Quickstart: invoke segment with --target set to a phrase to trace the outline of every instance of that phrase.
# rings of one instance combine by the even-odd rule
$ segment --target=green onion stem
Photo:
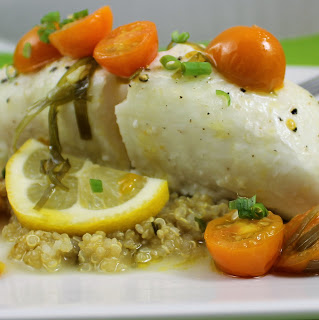
[[[73,16],[74,19],[77,20],[78,20],[87,16],[88,16],[89,12],[88,14],[88,9],[85,9],[74,13]]]
[[[45,15],[41,18],[41,24],[51,23],[55,22],[59,22],[60,20],[60,15],[59,11],[52,11],[54,12],[50,12]]]
[[[40,199],[36,204],[34,207],[35,210],[39,210],[45,205],[47,201],[51,196],[54,193],[55,189],[55,185],[51,184],[50,184],[48,188],[46,188],[42,195]]]
[[[189,39],[190,35],[188,32],[184,32],[180,33],[176,30],[177,31],[172,32],[171,37],[171,41],[175,43],[184,43]]]
[[[319,212],[319,205],[318,205],[308,212],[308,213],[301,223],[299,227],[293,235],[285,245],[283,249],[284,250],[287,248],[300,238],[301,235],[304,230],[309,223]]]
[[[229,106],[231,102],[231,99],[229,93],[226,92],[221,90],[216,90],[216,95],[218,96],[222,96],[226,98],[227,104]]]
[[[90,82],[90,79],[91,75],[95,69],[96,68],[91,68],[91,72],[82,80],[78,85],[78,86],[77,90],[78,94],[74,101],[74,107],[76,116],[77,124],[79,131],[81,139],[86,140],[91,140],[92,138],[92,134],[88,116],[87,103],[88,97],[87,99],[87,94]]]
[[[29,59],[31,56],[32,51],[32,47],[30,42],[26,42],[23,48],[23,52],[22,53],[24,58]]]
[[[318,241],[319,237],[319,225],[316,225],[309,231],[301,236],[296,243],[294,249],[299,252],[301,252],[311,247]]]
[[[175,57],[171,55],[165,55],[161,57],[160,61],[164,68],[168,70],[175,70],[181,67],[181,62]]]
[[[14,149],[16,149],[17,142],[23,130],[32,120],[37,115],[47,107],[50,107],[48,115],[49,129],[49,143],[50,159],[41,161],[40,167],[40,171],[46,174],[50,183],[48,187],[44,192],[40,199],[35,206],[37,210],[41,209],[55,191],[57,186],[67,191],[69,189],[62,183],[62,179],[71,167],[68,159],[64,159],[61,153],[62,149],[59,138],[58,125],[57,119],[59,106],[75,100],[75,105],[76,115],[81,136],[90,137],[91,131],[87,114],[87,91],[89,87],[90,78],[98,65],[93,58],[89,57],[77,61],[61,78],[55,88],[52,89],[45,98],[37,102],[27,109],[26,115],[19,124],[16,130],[14,140]]]
[[[253,219],[261,219],[268,216],[268,211],[265,206],[261,203],[257,203],[251,207],[251,215]]]
[[[261,219],[268,216],[268,211],[262,203],[256,203],[256,195],[252,196],[254,197],[248,198],[243,197],[239,197],[235,200],[231,201],[229,201],[229,208],[232,209],[238,210],[238,217],[242,219]]]
[[[26,109],[26,115],[19,124],[15,132],[13,144],[13,149],[16,150],[17,143],[20,136],[23,131],[28,124],[41,112],[46,108],[52,104],[57,105],[61,105],[76,100],[79,96],[82,100],[82,97],[86,96],[85,92],[88,88],[88,86],[82,86],[81,81],[87,82],[87,77],[90,77],[96,68],[97,64],[93,58],[89,57],[90,58],[84,58],[76,62],[61,78],[55,88],[52,89],[45,98],[36,102],[32,105]],[[83,66],[87,66],[75,81],[69,82],[71,81],[67,79],[73,75],[71,74]]]
[[[187,76],[192,76],[207,75],[211,74],[212,70],[210,63],[206,62],[184,62],[181,64],[182,72],[183,74]]]
[[[99,179],[91,179],[89,180],[91,188],[91,189],[93,193],[102,193],[103,191],[103,185],[101,180]]]

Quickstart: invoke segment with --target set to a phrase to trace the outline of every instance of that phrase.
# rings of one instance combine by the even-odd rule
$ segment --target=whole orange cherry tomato
[[[284,51],[279,41],[269,32],[257,26],[247,27],[249,26],[235,26],[224,31],[213,40],[209,44],[206,49],[206,53],[210,56],[217,70],[230,81],[243,88],[260,91],[269,92],[282,87],[285,75],[286,63]]]
[[[62,55],[71,57],[75,59],[93,55],[94,48],[98,42],[110,32],[112,28],[113,18],[112,12],[109,6],[104,6],[93,13],[81,19],[67,24],[60,29],[50,34],[49,39],[53,46],[57,48]]]
[[[315,273],[319,273],[319,206],[317,206],[312,208],[304,214],[300,214],[296,216],[289,222],[285,225],[285,233],[283,251],[276,265],[276,270],[291,273],[301,273],[306,272]]]
[[[62,57],[58,50],[51,45],[40,41],[38,34],[39,27],[36,26],[24,35],[19,41],[16,47],[14,54],[13,61],[14,65],[19,72],[24,73],[35,71],[39,69],[49,63]],[[29,52],[30,56],[28,57],[25,56],[25,46],[29,46]]]
[[[145,67],[153,61],[157,54],[158,50],[158,38],[156,26],[153,22],[147,21],[139,21],[121,26],[111,31],[104,39],[99,42],[94,51],[94,57],[98,63],[110,72],[121,77],[129,77],[140,68]]]
[[[284,228],[282,220],[280,217],[269,212],[267,217],[257,220],[242,219],[234,216],[235,210],[224,216],[213,220],[208,224],[205,233],[206,246],[211,254],[216,265],[221,270],[232,275],[244,277],[250,277],[261,276],[268,272],[279,255],[282,245],[284,233]]]

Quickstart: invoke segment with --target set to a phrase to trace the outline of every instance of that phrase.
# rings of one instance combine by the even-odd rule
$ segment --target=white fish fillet
[[[88,157],[97,162],[109,161],[110,165],[128,169],[131,163],[134,168],[144,174],[168,179],[171,189],[186,194],[192,194],[197,191],[210,193],[217,199],[256,195],[258,200],[287,219],[319,202],[319,104],[307,91],[286,80],[284,86],[274,94],[262,94],[250,91],[244,92],[239,87],[228,82],[215,70],[210,76],[172,78],[172,71],[164,70],[158,61],[161,56],[168,53],[177,57],[195,49],[186,45],[177,45],[168,52],[161,52],[147,72],[150,81],[142,82],[136,79],[128,85],[121,84],[114,75],[100,69],[95,72],[89,94],[93,98],[88,104],[90,121],[93,134],[93,141],[82,141],[79,136],[72,105],[62,107],[59,117],[59,126],[61,141],[64,151]],[[0,83],[0,108],[3,115],[0,119],[0,157],[3,165],[11,150],[14,130],[21,120],[27,107],[44,96],[53,88],[65,71],[65,66],[70,65],[75,61],[64,58],[33,74],[20,76],[12,82]],[[29,125],[21,138],[20,144],[30,137],[47,139],[47,110]],[[228,91],[232,102],[228,107],[226,97],[216,95],[216,90]],[[0,77],[5,78],[3,69]],[[50,73],[54,66],[58,69]]]
[[[167,178],[172,189],[187,194],[192,194],[196,191],[207,192],[218,198],[233,198],[237,196],[252,196],[257,193],[257,200],[286,218],[305,211],[311,206],[319,203],[319,104],[308,92],[289,81],[285,81],[284,87],[273,94],[259,94],[251,91],[243,92],[239,87],[228,82],[215,71],[209,76],[185,77],[177,80],[172,78],[172,72],[160,67],[159,58],[167,52],[160,54],[150,67],[148,82],[134,81],[129,89],[127,99],[116,107],[116,115],[121,134],[133,167],[147,175]],[[178,57],[193,49],[184,45],[178,45],[168,53]],[[228,106],[226,97],[216,95],[216,90],[222,90],[229,93],[232,102]]]
[[[60,138],[64,151],[77,155],[85,155],[97,162],[106,162],[113,166],[125,169],[129,169],[129,162],[126,151],[121,139],[114,112],[114,106],[125,98],[127,93],[127,85],[123,85],[115,76],[99,68],[92,77],[88,94],[91,98],[88,102],[88,114],[91,125],[92,135],[92,140],[87,141],[81,140],[77,127],[74,109],[72,103],[60,107],[60,113],[58,118]],[[75,61],[68,58],[64,58],[47,66],[38,72],[20,75],[11,82],[3,80],[0,84],[0,108],[1,112],[0,123],[0,166],[2,169],[12,150],[12,146],[15,129],[24,116],[26,108],[38,100],[45,97],[50,90],[54,87],[65,72],[67,67],[71,66]],[[48,109],[38,115],[23,131],[19,144],[32,137],[48,140]],[[1,69],[0,74],[0,79],[6,79],[5,69]]]

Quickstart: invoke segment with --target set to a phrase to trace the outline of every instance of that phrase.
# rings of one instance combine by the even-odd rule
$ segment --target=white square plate
[[[88,274],[76,272],[69,272],[54,274],[27,272],[9,266],[7,273],[0,278],[0,320],[39,319],[45,320],[52,319],[101,319],[182,318],[188,317],[197,319],[220,318],[274,317],[306,319],[319,317],[319,277],[285,277],[273,275],[252,279],[244,279],[234,278],[212,271],[209,258],[187,269],[177,269],[162,271],[157,271],[145,269],[119,274]],[[319,68],[288,67],[287,78],[296,82],[300,82],[319,74]],[[0,238],[0,261],[6,254],[7,248]]]

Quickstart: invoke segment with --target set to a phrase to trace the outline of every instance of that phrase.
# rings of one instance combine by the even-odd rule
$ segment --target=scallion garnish
[[[65,19],[60,23],[60,27],[62,27],[67,24],[83,18],[87,16],[88,14],[88,9],[86,9],[81,11],[73,13],[73,15],[72,15],[66,19]]]
[[[178,70],[178,72],[186,76],[190,76],[209,75],[212,71],[212,67],[210,63],[209,62],[197,61],[192,61],[182,62],[175,57],[171,55],[163,55],[165,56],[161,57],[160,61],[164,68],[168,70]]]
[[[222,96],[226,98],[227,100],[227,105],[229,106],[231,102],[231,99],[229,93],[226,92],[221,90],[216,90],[216,95],[218,96]]]
[[[229,201],[229,208],[233,210],[233,209],[238,210],[238,214],[239,218],[244,219],[261,219],[268,216],[268,211],[265,206],[261,203],[256,203],[256,195],[255,195],[251,198],[240,197],[235,200],[231,201]]]
[[[101,193],[103,192],[103,188],[102,181],[99,179],[91,179],[89,180],[91,188],[91,189],[93,193]]]
[[[180,33],[176,30],[177,31],[172,32],[171,37],[171,41],[175,43],[184,43],[189,39],[190,35],[188,32],[184,32]]]
[[[85,9],[74,13],[73,15],[73,19],[76,20],[82,19],[83,18],[87,16],[88,16],[88,9]]]
[[[183,75],[190,76],[208,75],[211,74],[212,70],[212,67],[210,63],[206,62],[183,62],[181,65],[181,67]]]
[[[69,189],[61,182],[63,178],[70,168],[70,164],[68,159],[64,159],[61,153],[62,150],[59,139],[57,120],[58,111],[58,107],[73,101],[80,102],[76,111],[81,113],[80,120],[78,123],[81,136],[82,136],[81,130],[88,130],[90,125],[85,122],[87,121],[86,108],[87,90],[89,86],[89,80],[97,66],[96,61],[91,57],[87,57],[79,60],[69,68],[61,78],[55,88],[50,91],[46,97],[38,101],[26,110],[26,114],[18,126],[15,133],[13,147],[15,149],[19,137],[21,133],[30,121],[45,108],[50,107],[49,114],[49,139],[50,144],[49,149],[51,158],[41,162],[41,172],[47,175],[49,182],[48,186],[35,206],[37,210],[41,209],[49,199],[57,187],[67,190]],[[81,67],[81,73],[77,72]],[[89,132],[84,132],[85,136]],[[78,121],[78,113],[77,118]]]
[[[31,57],[32,49],[31,43],[27,42],[26,42],[23,48],[23,52],[22,53],[23,57],[29,59]]]
[[[41,25],[38,31],[38,34],[41,41],[45,43],[50,43],[49,38],[50,34],[54,32],[58,29],[60,21],[60,13],[57,11],[53,11],[55,12],[50,12],[42,17],[41,21]]]
[[[58,11],[50,12],[41,18],[41,25],[38,31],[38,34],[41,41],[45,43],[50,43],[49,38],[50,34],[67,24],[83,18],[87,16],[88,14],[88,9],[84,9],[86,10],[79,11],[72,14],[69,18],[65,19],[61,22],[60,20],[61,20],[60,14]]]
[[[170,70],[175,70],[181,67],[181,62],[175,57],[171,55],[164,55],[160,60],[161,64],[163,65],[165,69]]]
[[[171,42],[168,44],[167,49],[168,50],[172,48],[175,42],[176,43],[186,43],[190,36],[188,32],[184,32],[180,33],[176,30],[177,31],[172,32],[171,37]]]
[[[60,22],[60,15],[59,11],[53,11],[55,12],[50,12],[45,15],[41,18],[41,24],[45,24],[57,22]]]

